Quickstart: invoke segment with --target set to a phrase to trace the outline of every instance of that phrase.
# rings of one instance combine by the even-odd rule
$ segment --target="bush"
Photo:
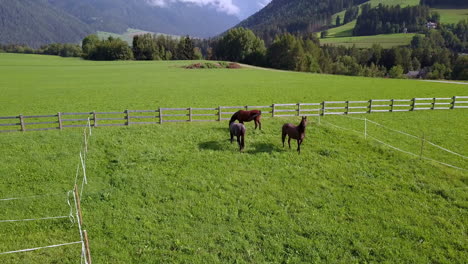
[[[403,69],[400,65],[396,65],[391,68],[388,73],[390,78],[403,78]]]

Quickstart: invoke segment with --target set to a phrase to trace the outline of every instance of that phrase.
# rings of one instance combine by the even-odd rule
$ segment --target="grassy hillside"
[[[336,129],[325,122],[363,131],[362,121],[327,115],[320,121],[310,118],[301,155],[282,147],[279,131],[284,122],[298,123],[299,118],[263,118],[263,131],[254,131],[252,123],[247,123],[246,151],[239,155],[236,146],[229,143],[226,123],[193,123],[94,129],[89,148],[87,169],[88,183],[83,194],[84,227],[89,233],[93,260],[97,263],[264,263],[415,262],[462,263],[467,257],[466,229],[468,216],[467,173],[408,156],[347,131]],[[274,102],[317,102],[323,100],[335,100],[381,98],[442,97],[466,94],[465,85],[271,71],[251,69],[229,70],[187,70],[180,67],[190,62],[95,62],[44,56],[0,54],[0,115],[48,113],[67,111],[146,109],[166,107],[270,104]],[[0,134],[0,198],[45,194],[59,194],[35,199],[0,201],[1,220],[62,215],[69,215],[66,192],[73,185],[82,135],[81,128],[59,131]],[[424,133],[427,139],[465,155],[468,144],[466,109],[459,110],[372,114],[365,117],[385,125],[417,135]],[[0,252],[80,240],[77,229],[67,218],[36,222],[0,223]],[[1,263],[75,263],[79,261],[80,246],[75,245],[25,253],[0,255]],[[369,124],[368,133],[408,151],[419,152],[420,142],[407,140]],[[466,161],[427,146],[423,155],[467,168]]]
[[[358,47],[370,47],[374,43],[378,43],[383,40],[382,44],[385,48],[389,48],[396,46],[406,45],[410,43],[410,35],[398,34],[392,34],[387,37],[382,35],[378,36],[360,37],[352,37],[352,32],[356,23],[356,19],[346,24],[328,29],[329,34],[326,39],[321,39],[321,43],[328,44],[350,46],[354,44]],[[420,4],[418,0],[372,0],[366,3],[371,3],[373,8],[379,4],[391,5],[411,6]],[[340,16],[342,23],[345,15],[345,10],[342,11],[332,16],[332,25],[336,25],[336,17]]]
[[[464,19],[468,19],[468,9],[431,9],[433,10],[439,13],[440,13],[440,17],[441,23],[450,24],[459,22],[459,21]]]
[[[398,34],[388,34],[369,36],[347,37],[340,37],[320,39],[321,45],[329,44],[330,45],[340,45],[349,47],[354,45],[359,48],[368,48],[375,44],[380,44],[384,48],[390,48],[398,46],[405,46],[410,44],[412,39],[416,34],[410,34],[412,33],[405,34],[402,33]]]

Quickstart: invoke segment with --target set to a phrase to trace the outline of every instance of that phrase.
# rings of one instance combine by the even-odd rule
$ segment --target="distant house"
[[[421,76],[421,72],[419,71],[410,71],[405,75],[409,78],[420,78]]]
[[[437,27],[437,23],[431,22],[427,22],[426,27],[429,29],[436,29]]]

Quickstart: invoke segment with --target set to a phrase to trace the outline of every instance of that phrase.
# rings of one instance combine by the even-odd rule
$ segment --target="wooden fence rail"
[[[61,112],[51,115],[24,115],[0,117],[0,132],[55,130],[72,127],[85,127],[89,125],[94,127],[139,125],[154,124],[162,124],[166,122],[205,122],[229,120],[232,114],[239,110],[259,109],[265,117],[271,113],[271,117],[314,116],[359,114],[383,112],[395,112],[429,110],[443,110],[468,108],[468,96],[454,96],[450,98],[423,98],[401,99],[373,99],[366,101],[325,101],[317,103],[274,104],[267,106],[219,106],[215,108],[161,108],[153,110],[127,110],[119,112],[79,112],[67,113]]]

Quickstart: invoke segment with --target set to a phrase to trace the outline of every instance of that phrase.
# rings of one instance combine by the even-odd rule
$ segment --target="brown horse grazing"
[[[237,120],[239,121],[239,123],[249,122],[253,120],[254,120],[255,124],[255,129],[256,129],[258,124],[260,131],[261,129],[261,124],[260,120],[261,116],[261,111],[259,110],[252,110],[250,111],[240,110],[233,114],[230,120],[229,124],[231,124]]]
[[[230,126],[230,140],[232,144],[234,136],[238,137],[237,138],[237,140],[241,153],[244,148],[245,144],[244,145],[244,140],[246,129],[243,123],[231,123]]]
[[[296,139],[298,143],[298,147],[297,150],[300,155],[300,146],[302,143],[305,136],[305,131],[307,123],[307,117],[303,116],[301,121],[299,125],[297,126],[288,123],[283,125],[282,130],[282,140],[283,146],[284,148],[284,144],[286,135],[288,135],[288,143],[290,149],[291,147],[290,143],[291,139],[291,138]]]

